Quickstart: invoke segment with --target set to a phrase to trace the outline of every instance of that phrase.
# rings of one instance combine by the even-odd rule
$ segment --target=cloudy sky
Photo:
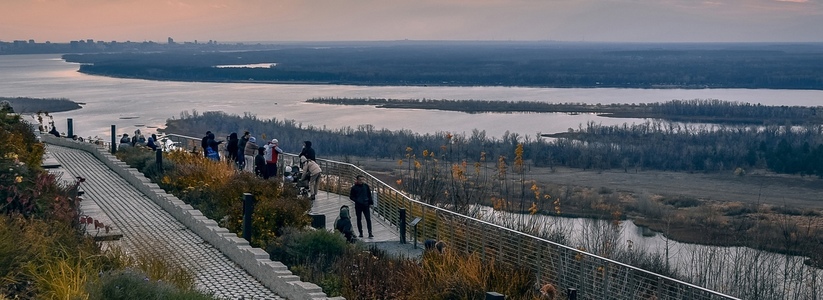
[[[219,42],[282,41],[403,40],[525,40],[588,41],[623,42],[823,42],[823,0],[487,0],[0,0],[0,41],[25,40],[64,42],[80,39],[165,42],[169,36],[179,42],[215,40]]]

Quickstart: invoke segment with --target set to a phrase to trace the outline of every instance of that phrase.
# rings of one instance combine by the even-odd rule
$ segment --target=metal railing
[[[374,209],[375,216],[388,221],[399,230],[401,208],[405,209],[408,221],[420,216],[421,220],[417,225],[417,233],[420,240],[430,239],[446,241],[449,247],[466,253],[479,253],[483,259],[505,263],[532,271],[540,284],[551,283],[562,293],[569,289],[575,289],[578,299],[707,299],[738,299],[727,295],[635,267],[485,221],[463,215],[415,200],[353,164],[318,158],[317,162],[324,172],[320,180],[320,189],[346,198],[357,174],[363,175],[377,197]],[[200,143],[199,138],[167,133],[166,137],[188,152]],[[278,164],[281,175],[285,166],[299,165],[297,154],[283,153]],[[407,225],[406,232],[412,232],[413,228]]]

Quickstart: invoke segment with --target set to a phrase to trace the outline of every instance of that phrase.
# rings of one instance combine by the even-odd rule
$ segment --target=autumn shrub
[[[37,170],[42,169],[40,166],[45,150],[43,144],[38,142],[37,137],[33,132],[31,124],[23,120],[20,116],[8,113],[8,111],[0,109],[0,145],[4,146],[0,148],[0,159],[12,159],[17,161],[32,169]]]
[[[306,199],[298,199],[296,192],[292,189],[282,189],[282,181],[271,179],[265,180],[247,172],[239,172],[229,163],[212,161],[202,156],[180,151],[164,152],[162,173],[156,166],[154,153],[145,149],[133,148],[118,152],[117,157],[128,164],[154,179],[164,189],[200,211],[209,218],[217,221],[232,232],[242,234],[243,193],[251,193],[255,198],[251,245],[258,247],[264,247],[280,234],[281,229],[288,226],[300,227],[308,225],[310,220],[306,213],[311,209],[311,202]]]
[[[25,299],[30,298],[64,298],[81,297],[86,294],[82,287],[90,279],[96,278],[96,274],[112,265],[106,257],[100,255],[100,250],[90,237],[81,235],[76,228],[57,221],[49,221],[18,216],[14,217],[0,217],[0,252],[0,293]]]
[[[135,168],[145,176],[153,180],[158,182],[162,179],[162,175],[167,171],[174,169],[174,163],[170,160],[163,158],[161,167],[156,164],[156,152],[153,151],[146,147],[126,147],[116,151],[116,157],[127,164],[131,167]]]
[[[433,292],[421,298],[413,298],[412,292],[421,285],[419,274],[421,269],[413,260],[393,258],[373,249],[369,251],[355,251],[347,253],[347,255],[336,260],[335,273],[341,276],[342,286],[342,296],[348,299],[439,299],[431,296],[437,291],[429,290]]]
[[[96,300],[116,300],[120,299],[124,300],[139,299],[173,299],[186,300],[213,299],[211,296],[191,289],[181,289],[168,282],[161,280],[152,279],[143,272],[132,268],[127,268],[102,275],[99,284],[95,286],[89,296],[89,299]]]
[[[201,156],[194,155],[181,151],[172,151],[167,154],[165,158],[174,164],[173,168],[164,174],[159,183],[162,188],[201,211],[206,216],[217,221],[227,214],[227,208],[219,205],[218,189],[226,185],[234,173],[232,167],[225,163],[213,161]]]
[[[288,227],[283,230],[283,234],[278,238],[270,243],[266,248],[269,253],[272,260],[280,261],[287,265],[296,265],[308,262],[312,262],[318,269],[328,271],[336,259],[343,255],[349,250],[347,242],[343,236],[335,232],[331,232],[324,230],[305,230],[298,228]]]
[[[486,292],[492,291],[504,294],[513,299],[529,299],[536,298],[535,289],[534,274],[521,268],[498,262],[488,258],[484,261],[479,253],[465,254],[452,251],[446,251],[442,253],[435,251],[429,251],[424,254],[421,267],[422,271],[418,279],[419,283],[414,285],[414,298],[443,299],[483,299]]]
[[[70,196],[69,192],[74,186],[60,185],[54,176],[45,172],[40,165],[44,151],[43,145],[37,141],[36,137],[31,130],[31,125],[21,120],[19,116],[8,114],[4,111],[0,111],[0,144],[4,145],[0,149],[0,199],[5,199],[0,204],[0,211],[6,215],[19,214],[28,217],[49,218],[76,225],[78,214],[78,199]]]
[[[155,153],[148,148],[136,147],[124,147],[117,150],[115,157],[129,165],[129,166],[137,169],[145,174],[144,170],[145,170],[148,165],[154,164],[155,160]]]

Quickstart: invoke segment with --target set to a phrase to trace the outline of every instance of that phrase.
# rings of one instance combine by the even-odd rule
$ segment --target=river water
[[[592,121],[606,125],[645,122],[641,119],[620,119],[600,117],[589,114],[519,113],[507,114],[491,113],[473,114],[427,110],[391,110],[360,106],[335,106],[305,103],[307,99],[317,97],[362,97],[408,99],[421,99],[535,101],[558,103],[651,103],[668,101],[674,99],[715,99],[771,105],[789,105],[814,106],[823,105],[823,91],[802,90],[732,89],[579,89],[492,87],[378,87],[368,86],[177,82],[111,78],[85,75],[77,72],[78,65],[64,62],[58,55],[13,55],[0,57],[0,97],[68,98],[74,101],[86,103],[81,110],[54,114],[59,131],[66,131],[65,118],[73,119],[76,134],[83,137],[109,135],[111,125],[116,125],[120,133],[131,133],[135,128],[150,127],[162,127],[168,118],[178,118],[182,111],[220,111],[241,115],[248,112],[262,118],[292,119],[304,124],[330,128],[370,124],[377,128],[396,130],[405,129],[420,133],[434,133],[440,131],[459,133],[471,133],[472,129],[485,130],[489,137],[501,137],[506,131],[534,137],[539,133],[561,132]]]
[[[373,98],[532,101],[559,103],[651,103],[679,99],[714,99],[770,105],[823,106],[823,91],[807,90],[731,89],[579,89],[492,87],[380,87],[366,86],[175,82],[112,78],[85,75],[77,72],[78,65],[64,62],[58,55],[14,55],[0,57],[0,97],[64,98],[85,103],[80,110],[53,114],[59,130],[65,132],[67,118],[73,118],[75,133],[83,137],[98,137],[109,141],[110,125],[116,125],[119,133],[130,133],[139,127],[145,135],[164,125],[168,118],[178,118],[182,111],[222,111],[233,114],[251,113],[260,118],[292,119],[307,125],[330,128],[370,124],[377,128],[396,130],[405,129],[420,133],[450,132],[469,133],[474,129],[486,130],[487,136],[500,137],[507,131],[533,137],[540,133],[560,132],[592,121],[606,125],[646,122],[642,119],[615,119],[586,114],[577,115],[534,113],[496,114],[492,113],[472,114],[426,110],[390,110],[359,106],[335,106],[305,103],[307,99],[317,97],[369,97]],[[668,249],[673,264],[679,268],[694,264],[706,255],[714,255],[721,252],[728,256],[752,255],[759,258],[759,251],[742,248],[709,247],[676,243],[657,236],[648,237],[630,222],[625,222],[621,234],[621,244],[632,243],[633,247],[654,252]],[[541,221],[580,233],[602,226],[575,219]],[[781,262],[791,261],[792,269],[802,273],[810,271],[797,264],[803,258],[766,255],[779,266],[768,264],[764,268],[783,269],[790,268]],[[735,272],[733,264],[715,264],[724,270],[703,267],[702,273]],[[582,236],[571,237],[582,241]],[[289,148],[299,149],[299,144]]]

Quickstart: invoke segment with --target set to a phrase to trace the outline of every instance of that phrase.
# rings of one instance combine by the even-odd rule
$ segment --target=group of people
[[[279,147],[279,139],[268,140],[265,145],[259,145],[256,138],[252,136],[249,131],[245,131],[239,138],[237,133],[232,133],[227,137],[226,146],[226,155],[228,160],[234,162],[239,169],[251,172],[265,179],[276,177],[278,172],[277,165],[280,155],[285,152]],[[358,175],[355,179],[355,183],[351,188],[349,197],[354,203],[355,213],[357,220],[358,237],[363,238],[363,232],[362,219],[365,219],[368,237],[373,238],[370,208],[374,203],[371,188],[366,184],[362,175]],[[303,172],[297,180],[308,181],[310,199],[315,201],[318,191],[319,180],[322,174],[322,170],[316,159],[316,153],[310,141],[304,141],[302,150],[299,154],[300,168]],[[349,242],[354,242],[355,236],[348,206],[344,205],[340,210],[340,214],[335,223],[335,228],[343,234]],[[213,132],[207,131],[201,142],[204,155],[212,160],[220,160],[219,147],[224,141],[217,141]]]
[[[278,161],[283,151],[277,138],[267,141],[265,145],[259,145],[256,138],[252,136],[249,131],[244,131],[243,135],[238,137],[238,133],[232,132],[225,142],[226,155],[228,160],[234,162],[238,169],[252,173],[264,179],[275,178],[278,174]],[[316,197],[318,184],[322,170],[316,162],[316,154],[311,141],[304,141],[302,150],[299,155],[301,164],[300,168],[304,170],[302,177],[297,180],[309,180],[310,197],[313,201]],[[204,156],[219,162],[220,156],[219,145],[225,141],[216,140],[213,132],[207,131],[201,142]]]
[[[130,137],[128,133],[124,133],[120,140],[119,147],[117,147],[121,149],[129,147],[147,147],[154,151],[156,151],[158,147],[157,137],[156,134],[152,134],[147,140],[138,128],[137,130],[134,131],[134,135]]]

